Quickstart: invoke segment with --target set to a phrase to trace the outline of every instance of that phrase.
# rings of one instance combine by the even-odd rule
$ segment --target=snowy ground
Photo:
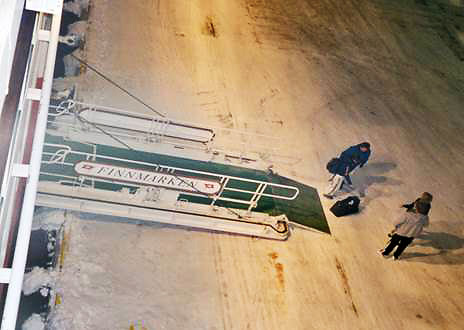
[[[438,7],[434,1],[242,0],[148,1],[92,0],[89,29],[83,58],[159,110],[175,118],[269,134],[282,138],[289,153],[304,160],[287,167],[276,166],[277,172],[283,171],[323,189],[326,182],[325,162],[348,146],[368,139],[374,147],[370,164],[354,176],[355,185],[366,193],[361,214],[339,220],[327,213],[333,236],[299,230],[285,243],[161,226],[148,227],[111,222],[102,217],[80,219],[68,213],[69,244],[59,285],[64,300],[57,311],[58,329],[126,329],[140,320],[147,329],[457,329],[463,328],[464,266],[464,177],[462,173],[464,158],[464,62],[458,58],[463,54],[457,37],[464,23],[451,6]],[[401,202],[415,199],[424,190],[434,194],[429,233],[407,250],[402,261],[396,263],[382,259],[374,252],[382,246]],[[84,101],[149,113],[145,108],[88,70],[83,77],[73,78]],[[324,200],[326,209],[332,204]]]

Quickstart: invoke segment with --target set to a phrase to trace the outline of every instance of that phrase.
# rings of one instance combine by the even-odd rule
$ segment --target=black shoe
[[[333,199],[334,197],[330,195],[326,194],[323,194],[323,196],[329,199]]]

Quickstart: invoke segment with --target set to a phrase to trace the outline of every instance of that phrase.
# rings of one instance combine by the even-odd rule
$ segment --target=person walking
[[[395,228],[392,233],[391,239],[389,243],[385,248],[378,251],[383,257],[388,257],[393,250],[396,249],[393,255],[393,260],[398,260],[405,249],[412,241],[422,233],[423,229],[429,225],[429,218],[427,213],[430,208],[428,204],[421,201],[416,201],[414,204],[414,210],[407,212],[405,212],[395,224]]]
[[[328,180],[331,182],[327,191],[323,196],[330,199],[333,199],[336,193],[346,185],[351,192],[353,188],[349,174],[353,174],[356,169],[364,166],[367,162],[371,153],[371,146],[369,142],[362,142],[362,143],[349,147],[340,154],[339,158],[333,158],[326,167],[333,176]],[[337,165],[335,166],[330,166],[334,160]]]
[[[349,170],[359,163],[359,159],[357,155],[353,155],[349,160],[345,159],[336,159],[336,164],[331,170],[332,176],[330,180],[329,178],[330,183],[326,193],[323,194],[323,196],[329,199],[333,199],[335,195],[342,187],[346,183],[351,187],[352,183],[349,175],[351,170]]]
[[[367,163],[371,154],[371,146],[369,142],[362,142],[362,143],[352,146],[347,149],[341,153],[339,158],[349,163],[351,159],[355,156],[359,158],[359,162],[355,164],[351,164],[350,172],[354,172],[358,167],[361,168]]]

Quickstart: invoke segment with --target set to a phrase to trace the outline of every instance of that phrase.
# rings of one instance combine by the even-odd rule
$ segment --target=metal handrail
[[[150,115],[137,113],[113,107],[92,104],[78,101],[74,100],[66,100],[61,103],[69,103],[71,107],[79,106],[84,107],[95,109],[99,109],[124,115],[136,115],[140,117],[144,117],[147,119],[156,119],[160,121],[164,121],[174,123],[176,123],[188,126],[195,126],[200,128],[216,130],[221,130],[247,135],[251,137],[259,137],[267,139],[276,140],[276,141],[280,139],[268,135],[257,133],[252,133],[230,128],[218,127],[212,126],[208,126],[208,128],[204,128],[203,125],[195,122],[189,122],[165,117],[161,118]]]
[[[42,153],[45,136],[50,98],[52,88],[54,67],[56,56],[61,19],[63,2],[57,1],[52,15],[47,15],[47,18],[51,18],[51,25],[48,35],[49,40],[43,40],[38,38],[38,30],[47,29],[49,21],[44,20],[45,15],[41,11],[34,30],[33,41],[36,44],[32,51],[34,55],[30,57],[31,69],[27,74],[27,80],[32,79],[43,78],[43,82],[41,88],[41,93],[30,158],[28,169],[28,177],[24,192],[18,229],[16,239],[13,261],[10,273],[6,298],[2,318],[1,330],[15,330],[27,257],[31,233],[33,215],[37,193],[37,188],[39,177]],[[46,51],[46,55],[39,51],[41,49]],[[40,26],[38,20],[42,23]]]
[[[236,177],[215,173],[182,168],[164,165],[159,165],[151,163],[141,161],[129,160],[116,157],[88,153],[86,152],[72,150],[67,154],[76,154],[86,156],[94,156],[110,160],[119,161],[135,164],[147,166],[156,166],[170,170],[176,170],[185,172],[189,172],[202,175],[208,176],[212,176],[220,178],[224,177],[228,177],[232,179],[236,179],[241,181],[245,181],[251,183],[267,183],[263,181],[251,179]],[[299,191],[297,187],[272,183],[267,184],[271,185],[275,187],[286,188],[290,187],[292,189]],[[45,146],[51,146],[68,148],[68,145],[61,144],[45,143]],[[49,152],[45,152],[42,154],[52,154]],[[297,197],[296,196],[292,196],[291,200]],[[67,164],[72,164],[71,162]]]
[[[248,211],[255,208],[259,200],[263,197],[267,197],[284,200],[293,200],[299,195],[299,188],[294,186],[278,184],[264,181],[245,178],[209,172],[176,167],[164,165],[156,165],[157,167],[171,172],[178,171],[188,174],[192,174],[201,175],[209,177],[215,177],[222,183],[222,187],[218,194],[209,197],[213,199],[211,205],[213,205],[219,200],[239,203],[249,205]],[[46,143],[45,147],[58,148],[55,152],[47,151],[42,152],[44,156],[49,156],[49,159],[44,158],[42,161],[43,164],[56,164],[64,166],[74,167],[75,164],[71,162],[66,162],[66,159],[62,159],[58,162],[51,161],[53,156],[63,150],[63,153],[66,153],[65,158],[70,155],[79,155],[87,158],[91,157],[105,160],[122,162],[127,164],[148,166],[151,167],[156,166],[152,163],[125,159],[117,157],[102,155],[80,151],[70,150],[69,145],[60,144]],[[226,186],[232,180],[236,182],[257,184],[256,190],[250,190],[228,187]],[[223,196],[224,191],[230,191],[243,193],[251,196],[250,200],[232,198]],[[81,176],[90,181],[97,182],[109,182],[117,185],[126,186],[133,186],[137,187],[141,185],[125,183],[121,184],[114,181],[98,178]],[[263,193],[268,187],[273,188],[279,188],[290,192],[290,195],[271,193]],[[71,178],[70,176],[62,175],[58,173],[40,172],[46,175],[53,175],[57,177],[61,177]],[[185,194],[197,196],[202,194],[192,192],[185,192]],[[78,180],[79,176],[73,177]]]
[[[219,137],[219,132],[223,132],[228,135],[233,134],[237,137],[244,137],[247,141],[240,141],[237,138],[235,144],[240,144],[243,148],[238,148],[241,152],[246,151],[256,153],[263,152],[278,155],[283,153],[278,147],[280,139],[273,136],[257,133],[252,133],[230,128],[212,126],[204,127],[203,125],[193,122],[189,122],[167,118],[162,118],[145,114],[140,114],[112,107],[90,104],[69,99],[61,102],[58,106],[50,106],[58,111],[58,113],[49,115],[53,117],[58,117],[62,115],[72,115],[78,107],[85,108],[96,111],[100,110],[126,116],[135,116],[160,123],[165,123],[168,125],[181,125],[189,127],[196,127],[201,129],[214,131],[214,136]],[[130,134],[112,131],[111,134],[134,139],[140,140],[140,137],[144,136],[146,141],[147,134],[152,134],[154,138],[165,143],[169,143],[169,137],[162,139],[165,135],[160,131],[164,128],[162,126],[158,135],[148,130],[143,134],[138,135],[134,133]],[[60,122],[60,125],[77,127],[77,129],[81,126],[73,124]],[[264,145],[256,145],[256,140],[264,140],[268,142]],[[206,143],[207,147],[212,148],[211,143],[215,144],[212,138],[210,141]],[[227,152],[227,150],[221,150],[221,148],[215,147],[213,148],[218,151]],[[254,144],[254,148],[249,148],[250,143]]]

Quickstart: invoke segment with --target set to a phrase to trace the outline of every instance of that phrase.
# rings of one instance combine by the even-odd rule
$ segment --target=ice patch
[[[63,210],[51,210],[53,211],[46,210],[48,211],[43,211],[35,214],[33,219],[32,230],[38,230],[40,229],[48,231],[55,230],[59,230],[63,225],[65,221],[65,216]]]
[[[70,35],[63,36],[59,36],[59,42],[62,43],[63,43],[71,47],[78,47],[79,45],[79,37],[76,35],[68,34]]]
[[[73,0],[75,1],[70,1],[63,4],[63,10],[70,12],[78,16],[79,17],[81,17],[82,13],[88,11],[89,4],[89,0]]]
[[[50,289],[46,287],[44,287],[40,289],[40,293],[43,297],[47,297],[49,295]]]
[[[75,326],[72,324],[74,323],[72,317],[66,317],[60,313],[59,314],[60,309],[59,305],[58,307],[55,307],[55,310],[51,312],[49,316],[48,315],[47,329],[50,330],[77,330]]]
[[[43,321],[41,316],[38,314],[33,313],[23,324],[21,328],[23,330],[43,330],[45,329],[45,325]]]
[[[68,35],[75,35],[79,37],[79,39],[83,40],[87,29],[87,21],[77,21],[77,22],[70,24],[68,28]]]
[[[56,274],[52,271],[49,271],[43,268],[38,267],[34,267],[31,272],[24,274],[23,291],[24,295],[30,295],[39,290],[45,287],[52,285],[55,281]],[[41,292],[42,296],[43,294],[42,290]],[[48,291],[47,294],[48,296]]]
[[[63,60],[65,68],[65,74],[64,72],[65,77],[76,76],[80,75],[80,62],[70,55],[63,56]],[[79,53],[79,50],[77,50],[72,53]]]
[[[85,34],[87,27],[87,22],[85,21],[79,21],[69,25],[68,30],[68,34],[65,36],[59,36],[59,42],[67,45],[74,48],[79,47],[85,38]]]
[[[55,78],[53,81],[53,92],[60,92],[74,88],[75,82],[69,80],[64,78]]]

